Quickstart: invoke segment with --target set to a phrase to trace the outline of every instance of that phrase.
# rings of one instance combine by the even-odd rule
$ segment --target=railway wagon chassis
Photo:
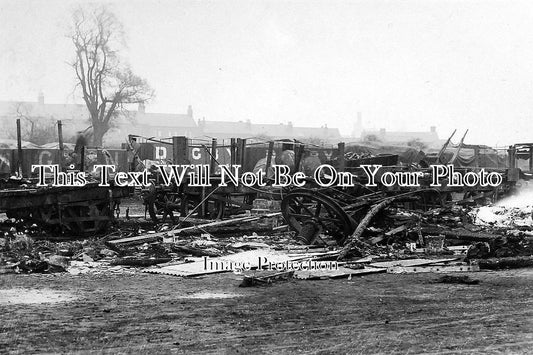
[[[108,187],[98,186],[95,182],[82,187],[49,187],[6,189],[0,191],[0,212],[5,212],[8,218],[23,219],[49,229],[81,236],[93,235],[104,232],[114,218],[114,213],[122,197],[127,197],[131,191],[127,188],[112,186]]]
[[[302,188],[293,189],[284,196],[281,205],[283,215],[290,228],[299,234],[300,239],[311,245],[317,236],[322,233],[330,235],[341,245],[345,242],[346,238],[353,233],[361,220],[372,206],[386,199],[392,199],[403,207],[414,210],[426,210],[456,203],[463,204],[482,204],[486,202],[495,202],[499,199],[514,191],[516,179],[514,169],[500,170],[503,177],[503,183],[497,187],[472,187],[474,188],[444,186],[440,187],[430,187],[430,181],[427,177],[422,180],[419,188],[388,188],[381,185],[371,188],[366,187],[364,179],[359,179],[362,183],[351,188],[326,187]],[[402,171],[406,168],[394,166],[389,166],[388,171]],[[357,168],[349,170],[358,175]]]

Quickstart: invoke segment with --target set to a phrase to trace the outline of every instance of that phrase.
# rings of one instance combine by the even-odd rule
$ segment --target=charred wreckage
[[[415,253],[420,246],[427,252],[451,253],[467,243],[469,256],[482,258],[528,256],[531,251],[531,235],[527,227],[497,228],[493,225],[477,226],[472,210],[518,193],[533,175],[533,143],[516,144],[502,151],[485,146],[450,143],[451,136],[438,152],[426,154],[412,147],[384,146],[340,143],[335,147],[314,146],[295,141],[260,141],[233,139],[220,144],[215,138],[208,142],[179,137],[161,140],[130,136],[122,149],[102,149],[82,146],[71,150],[60,141],[58,149],[7,149],[0,151],[6,165],[0,185],[0,211],[7,215],[4,231],[39,229],[39,239],[72,240],[85,237],[105,238],[105,245],[120,255],[120,247],[175,241],[177,236],[219,232],[224,233],[264,232],[277,241],[280,235],[289,236],[288,241],[326,250],[327,257],[342,260],[397,251]],[[128,206],[125,218],[120,215],[120,201],[138,201],[156,231],[147,234],[138,228],[125,234],[123,224],[131,220]],[[190,245],[179,247],[180,252],[191,255],[217,257],[221,254]],[[192,174],[186,174],[187,167],[196,172],[204,175],[204,180]]]

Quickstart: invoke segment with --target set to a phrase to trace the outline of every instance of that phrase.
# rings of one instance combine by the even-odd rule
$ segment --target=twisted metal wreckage
[[[151,219],[157,223],[164,222],[179,223],[172,230],[177,233],[232,225],[265,219],[279,220],[280,211],[285,224],[273,226],[274,230],[283,230],[285,225],[295,232],[295,237],[304,244],[341,245],[340,259],[354,253],[361,255],[367,249],[400,233],[408,234],[416,240],[424,232],[482,242],[484,237],[466,231],[450,233],[442,229],[442,224],[421,224],[421,219],[427,222],[432,211],[454,211],[453,220],[462,219],[460,206],[493,202],[515,192],[521,183],[530,179],[533,169],[533,144],[515,144],[503,152],[484,146],[463,144],[464,136],[456,147],[450,144],[453,133],[438,152],[427,154],[411,147],[352,144],[339,143],[336,147],[317,147],[294,141],[257,142],[239,138],[230,140],[229,144],[219,144],[215,138],[209,142],[177,137],[161,140],[131,136],[121,149],[108,150],[82,146],[71,150],[59,140],[58,149],[23,149],[19,138],[18,149],[1,149],[0,155],[7,164],[0,188],[0,210],[12,218],[38,224],[64,238],[75,236],[91,236],[106,233],[118,215],[120,199],[139,194]],[[93,171],[92,166],[99,164],[113,164],[118,172],[149,170],[151,183],[145,188],[120,187],[113,184],[106,186],[89,181],[83,188],[68,186],[36,186],[31,164],[57,165],[60,172]],[[247,172],[263,171],[268,179],[272,177],[273,165],[285,164],[292,174],[300,171],[306,176],[305,187],[246,186],[233,184],[220,184],[220,167],[223,163],[231,167],[238,165]],[[432,186],[431,165],[446,164],[462,174],[483,170],[501,175],[502,183],[497,186],[459,186],[448,181],[438,186]],[[184,184],[165,183],[156,165],[177,164],[209,165],[211,186],[192,186],[185,180]],[[374,178],[389,174],[416,172],[419,177],[417,187],[383,183],[369,184],[367,166],[381,165]],[[311,176],[321,164],[329,164],[338,172],[351,174],[352,182],[348,187],[341,184],[326,187]],[[117,240],[114,244],[148,241],[164,237],[168,231]],[[180,228],[185,223],[198,219],[211,220],[197,226]],[[411,212],[423,213],[415,218]],[[8,177],[18,173],[18,178]]]

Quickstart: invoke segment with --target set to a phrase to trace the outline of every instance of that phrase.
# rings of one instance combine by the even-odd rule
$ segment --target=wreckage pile
[[[236,272],[243,275],[243,286],[266,284],[278,279],[297,278],[302,279],[347,277],[382,272],[397,273],[420,272],[470,272],[482,269],[533,266],[533,222],[530,207],[512,207],[501,205],[479,207],[455,204],[426,211],[408,210],[385,199],[372,207],[342,246],[328,235],[319,235],[313,245],[304,245],[284,223],[281,213],[274,211],[258,215],[248,214],[220,221],[210,221],[180,218],[181,225],[175,226],[166,224],[154,225],[142,219],[121,220],[113,232],[102,238],[54,242],[47,239],[46,231],[8,218],[2,224],[3,235],[0,239],[0,273],[44,273],[67,272],[73,275],[114,272],[129,273],[138,271],[188,277],[225,272]]]

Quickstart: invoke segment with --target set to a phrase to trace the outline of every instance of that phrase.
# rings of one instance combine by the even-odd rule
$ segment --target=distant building
[[[378,131],[363,131],[361,135],[362,141],[377,141],[390,144],[400,144],[404,145],[409,143],[413,144],[420,143],[428,147],[433,147],[442,145],[442,140],[439,139],[435,126],[431,126],[429,130],[424,132],[394,131],[388,131],[383,128]]]
[[[177,135],[191,137],[201,134],[193,116],[191,105],[185,114],[151,113],[146,113],[144,104],[139,104],[137,111],[129,111],[112,123],[112,127],[104,137],[104,145],[109,146],[118,146],[125,141],[128,134],[140,135],[146,137],[165,138]],[[58,120],[62,121],[64,138],[73,137],[78,131],[82,131],[91,126],[89,113],[85,104],[49,104],[44,102],[44,95],[40,93],[37,102],[21,101],[0,101],[0,122],[4,128],[0,134],[0,138],[10,138],[16,131],[16,119],[26,116],[32,119],[50,120],[51,125]],[[22,124],[29,124],[23,120]]]
[[[84,129],[88,127],[88,113],[85,104],[45,104],[44,99],[44,95],[40,93],[36,102],[20,101],[0,101],[0,123],[3,128],[0,132],[0,138],[6,138],[13,137],[16,131],[16,119],[21,118],[22,125],[31,124],[24,117],[34,120],[50,121],[46,124],[55,124],[56,120],[61,120],[63,124],[63,129],[65,136],[72,135],[76,132]]]
[[[276,124],[264,124],[252,123],[250,120],[234,122],[230,121],[215,121],[199,120],[198,124],[205,136],[221,139],[233,138],[235,137],[265,139],[286,139],[309,140],[311,139],[323,141],[337,141],[341,139],[341,135],[338,128],[328,128],[327,125],[320,127],[302,127],[294,126],[292,122]]]
[[[352,135],[352,137],[362,137],[360,136],[364,133],[363,132],[362,116],[361,112],[357,112],[357,119],[353,126]]]
[[[125,141],[129,134],[160,139],[176,136],[186,136],[190,138],[199,138],[214,137],[218,139],[237,138],[282,139],[314,140],[324,142],[338,142],[342,139],[338,128],[318,127],[294,127],[291,121],[286,124],[263,124],[253,123],[249,120],[243,121],[217,121],[195,120],[192,107],[188,107],[187,112],[182,114],[166,113],[156,113],[146,112],[145,104],[139,104],[136,110],[130,110],[112,123],[112,127],[104,137],[104,146],[118,146]],[[49,120],[52,125],[58,120],[62,120],[64,137],[67,139],[91,126],[89,114],[85,104],[49,104],[44,102],[44,94],[40,93],[37,102],[21,101],[0,101],[0,123],[4,129],[0,130],[0,138],[12,138],[16,131],[16,119],[26,116],[32,119]]]
[[[119,143],[124,142],[128,135],[137,135],[145,137],[150,137],[158,139],[167,138],[174,136],[181,136],[194,137],[202,134],[201,130],[196,123],[193,114],[193,110],[189,104],[187,113],[183,114],[159,113],[152,113],[146,112],[144,104],[138,104],[138,111],[129,111],[126,117],[122,117],[116,121],[114,129],[107,133],[104,140],[108,142]]]

